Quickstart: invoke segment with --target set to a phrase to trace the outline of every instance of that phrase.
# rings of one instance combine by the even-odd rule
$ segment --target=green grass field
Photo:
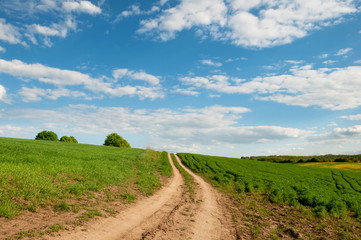
[[[302,205],[311,207],[316,215],[323,215],[328,214],[331,216],[342,217],[349,213],[356,217],[361,217],[361,176],[359,172],[354,172],[337,169],[318,168],[302,166],[295,164],[277,163],[257,161],[245,159],[239,159],[207,156],[194,154],[178,154],[184,164],[192,170],[208,179],[210,182],[224,190],[236,194],[241,194],[245,192],[258,192],[265,193],[271,202],[280,203],[285,203],[292,206]]]
[[[130,187],[134,188],[143,195],[151,194],[160,187],[160,175],[169,177],[173,173],[166,154],[151,150],[133,149],[125,149],[112,147],[56,142],[4,138],[0,138],[0,217],[10,218],[20,214],[25,210],[34,212],[43,207],[52,207],[56,210],[65,210],[70,209],[66,199],[80,199],[85,198],[91,193],[104,191],[109,194],[109,189],[113,189],[111,194],[119,198],[134,198],[126,189]]]

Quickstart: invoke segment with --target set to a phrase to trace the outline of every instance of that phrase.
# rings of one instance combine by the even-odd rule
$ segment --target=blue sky
[[[187,152],[238,157],[243,156],[285,154],[296,155],[361,153],[361,2],[349,0],[254,0],[179,0],[133,1],[97,0],[89,1],[67,0],[0,0],[0,136],[32,139],[41,129],[55,131],[59,136],[74,135],[80,143],[103,144],[106,135],[115,131],[127,139],[133,147],[145,148],[146,146],[171,152]]]

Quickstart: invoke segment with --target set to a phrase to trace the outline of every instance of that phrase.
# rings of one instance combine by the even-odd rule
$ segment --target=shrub
[[[60,139],[61,142],[67,142],[74,143],[78,143],[78,141],[74,138],[76,137],[70,136],[71,137],[66,136],[62,136]]]
[[[44,140],[55,141],[59,141],[57,134],[51,131],[47,131],[45,130],[37,134],[37,137],[36,135],[35,140]]]
[[[76,137],[71,136],[69,137],[71,142],[75,143],[79,143],[78,142],[75,138]]]
[[[104,145],[107,146],[111,146],[125,148],[131,148],[130,144],[124,139],[116,133],[111,133],[106,137]]]

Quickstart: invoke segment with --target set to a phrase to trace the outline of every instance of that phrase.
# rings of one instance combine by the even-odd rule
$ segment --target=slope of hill
[[[16,139],[0,138],[0,225],[2,225],[0,236],[4,236],[4,226],[15,218],[20,219],[27,215],[31,216],[40,215],[53,216],[70,213],[72,217],[67,216],[78,224],[97,215],[112,214],[114,210],[111,205],[117,202],[129,202],[134,200],[138,197],[150,195],[162,186],[161,175],[171,177],[172,169],[168,161],[167,154],[154,151],[149,149],[145,150],[139,149],[124,149],[113,147],[98,146],[57,142]],[[49,219],[49,225],[41,231],[45,232],[64,227],[60,224],[54,223]],[[35,222],[33,226],[37,227],[35,218],[27,220]]]

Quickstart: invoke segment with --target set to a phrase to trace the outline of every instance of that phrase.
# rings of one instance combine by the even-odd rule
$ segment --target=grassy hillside
[[[151,150],[133,149],[124,149],[112,147],[45,141],[26,140],[20,139],[0,138],[0,217],[11,218],[25,211],[31,211],[35,212],[40,208],[51,207],[55,210],[68,210],[73,209],[75,204],[70,205],[68,199],[75,199],[80,202],[83,198],[88,198],[98,192],[106,193],[109,198],[119,199],[126,198],[133,199],[135,196],[128,192],[129,187],[144,195],[150,195],[161,186],[159,174],[170,177],[171,173],[171,167],[168,161],[166,153],[162,153]]]

